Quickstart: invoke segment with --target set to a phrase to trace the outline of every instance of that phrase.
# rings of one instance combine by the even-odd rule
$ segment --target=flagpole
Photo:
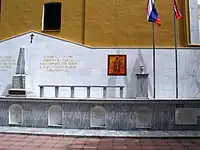
[[[175,80],[176,84],[175,82],[176,86],[175,84],[176,89],[175,90],[176,94],[176,98],[178,98],[178,63],[177,56],[178,58],[177,49],[177,34],[176,21],[175,12],[173,8],[173,18],[174,32],[174,46],[175,52],[174,50],[175,56],[174,54],[175,58],[175,78],[176,82]],[[173,6],[174,8],[174,5]]]
[[[152,40],[153,46],[153,89],[154,87],[153,94],[153,98],[155,98],[156,89],[155,86],[155,27],[153,22],[152,24],[152,33],[153,31],[152,35],[153,35],[152,39],[153,41]]]

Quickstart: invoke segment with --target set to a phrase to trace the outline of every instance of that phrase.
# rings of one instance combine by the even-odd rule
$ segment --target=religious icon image
[[[127,73],[126,66],[127,68],[126,63],[126,55],[108,55],[108,75],[112,76],[112,75],[116,76],[114,75],[119,76],[126,76]]]

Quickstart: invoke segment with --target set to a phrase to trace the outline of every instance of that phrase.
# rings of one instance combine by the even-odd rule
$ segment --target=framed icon
[[[107,75],[110,76],[126,76],[127,74],[127,56],[125,55],[108,55],[108,70]]]

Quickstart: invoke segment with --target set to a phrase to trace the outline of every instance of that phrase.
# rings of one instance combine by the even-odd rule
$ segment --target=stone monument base
[[[12,97],[34,97],[35,96],[34,92],[30,89],[9,89],[8,93],[9,95],[7,96]]]
[[[30,87],[30,85],[29,76],[25,74],[17,74],[12,77],[13,89],[29,89]]]
[[[8,126],[10,123],[14,126],[41,128],[50,128],[75,129],[93,129],[113,130],[136,131],[146,135],[150,135],[151,131],[160,130],[178,130],[181,132],[185,129],[191,136],[191,132],[195,133],[195,130],[200,130],[200,115],[199,113],[200,99],[169,99],[163,100],[159,99],[139,100],[132,99],[126,100],[117,99],[113,100],[103,98],[87,100],[87,98],[83,99],[72,99],[60,98],[59,100],[56,98],[42,98],[37,97],[33,98],[13,97],[0,97],[0,101],[1,111],[0,116],[1,120],[7,120],[5,121],[1,121],[1,126]],[[185,136],[180,132],[181,137]],[[125,109],[126,113],[118,113],[120,112],[124,112]]]

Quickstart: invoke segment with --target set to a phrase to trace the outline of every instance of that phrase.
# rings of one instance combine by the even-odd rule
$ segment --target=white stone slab
[[[136,113],[136,128],[151,128],[152,124],[152,111],[148,108],[139,108]]]
[[[96,106],[92,108],[90,114],[91,112],[90,122],[90,126],[93,127],[105,127],[105,113],[106,113],[104,108],[100,106]]]
[[[197,123],[197,118],[196,109],[194,108],[176,108],[175,113],[175,124],[180,125],[196,125]]]
[[[62,126],[62,116],[63,112],[60,106],[54,105],[50,107],[48,111],[48,125],[51,126]]]
[[[23,116],[21,115],[23,115],[21,106],[17,104],[14,104],[10,106],[9,111],[9,124],[15,125],[19,125],[22,124],[23,120]]]

